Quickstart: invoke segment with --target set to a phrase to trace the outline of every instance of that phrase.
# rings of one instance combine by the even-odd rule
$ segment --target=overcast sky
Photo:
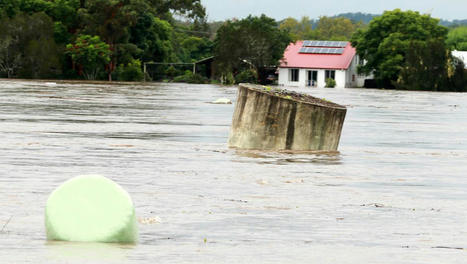
[[[361,12],[366,13],[379,14],[386,10],[391,10],[397,8],[405,10],[414,10],[423,13],[429,13],[434,17],[446,19],[450,20],[455,19],[467,19],[467,0],[323,0],[319,1],[313,0],[201,0],[202,4],[206,7],[209,21],[225,20],[231,18],[243,18],[250,14],[259,15],[263,13],[278,20],[288,17],[300,18],[307,15],[311,18],[317,18],[320,16],[330,16],[347,12]]]

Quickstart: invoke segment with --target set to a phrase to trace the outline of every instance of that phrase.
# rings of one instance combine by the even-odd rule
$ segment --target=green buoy
[[[134,208],[132,201],[129,195],[121,186],[109,179],[102,176],[94,175],[81,176],[70,179],[53,191],[47,202],[45,217],[45,222],[47,235],[47,239],[52,240],[74,241],[85,242],[109,242],[132,243],[136,242],[137,238],[137,226]]]

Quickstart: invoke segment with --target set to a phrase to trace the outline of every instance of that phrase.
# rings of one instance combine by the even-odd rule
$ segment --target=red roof
[[[342,54],[315,54],[299,53],[299,51],[302,47],[304,41],[298,41],[295,43],[291,43],[286,49],[284,53],[284,58],[281,62],[280,67],[289,68],[301,68],[324,69],[347,69],[350,65],[352,60],[356,53],[356,50],[351,45],[349,41]]]

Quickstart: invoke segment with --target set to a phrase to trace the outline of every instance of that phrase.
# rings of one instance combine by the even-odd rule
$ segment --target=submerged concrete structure
[[[317,150],[328,151],[337,151],[346,112],[346,107],[307,95],[266,87],[240,83],[232,123],[229,140],[229,147],[244,149],[267,150],[313,151]]]

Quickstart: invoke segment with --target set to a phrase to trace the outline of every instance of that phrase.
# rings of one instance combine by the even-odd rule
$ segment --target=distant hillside
[[[448,27],[454,27],[463,25],[467,25],[467,19],[460,20],[456,20],[450,21],[441,19],[440,22],[441,25]]]
[[[332,17],[343,17],[347,18],[356,22],[363,22],[364,24],[368,24],[374,17],[381,16],[377,14],[370,14],[358,12],[356,13],[345,13],[339,14]],[[454,27],[462,25],[467,25],[467,19],[457,20],[452,20],[452,21],[441,19],[439,24],[448,27]]]
[[[345,13],[339,14],[332,17],[344,17],[349,19],[355,22],[361,22],[365,24],[367,24],[375,17],[379,16],[381,15],[374,14],[370,14],[358,12],[356,13]]]

